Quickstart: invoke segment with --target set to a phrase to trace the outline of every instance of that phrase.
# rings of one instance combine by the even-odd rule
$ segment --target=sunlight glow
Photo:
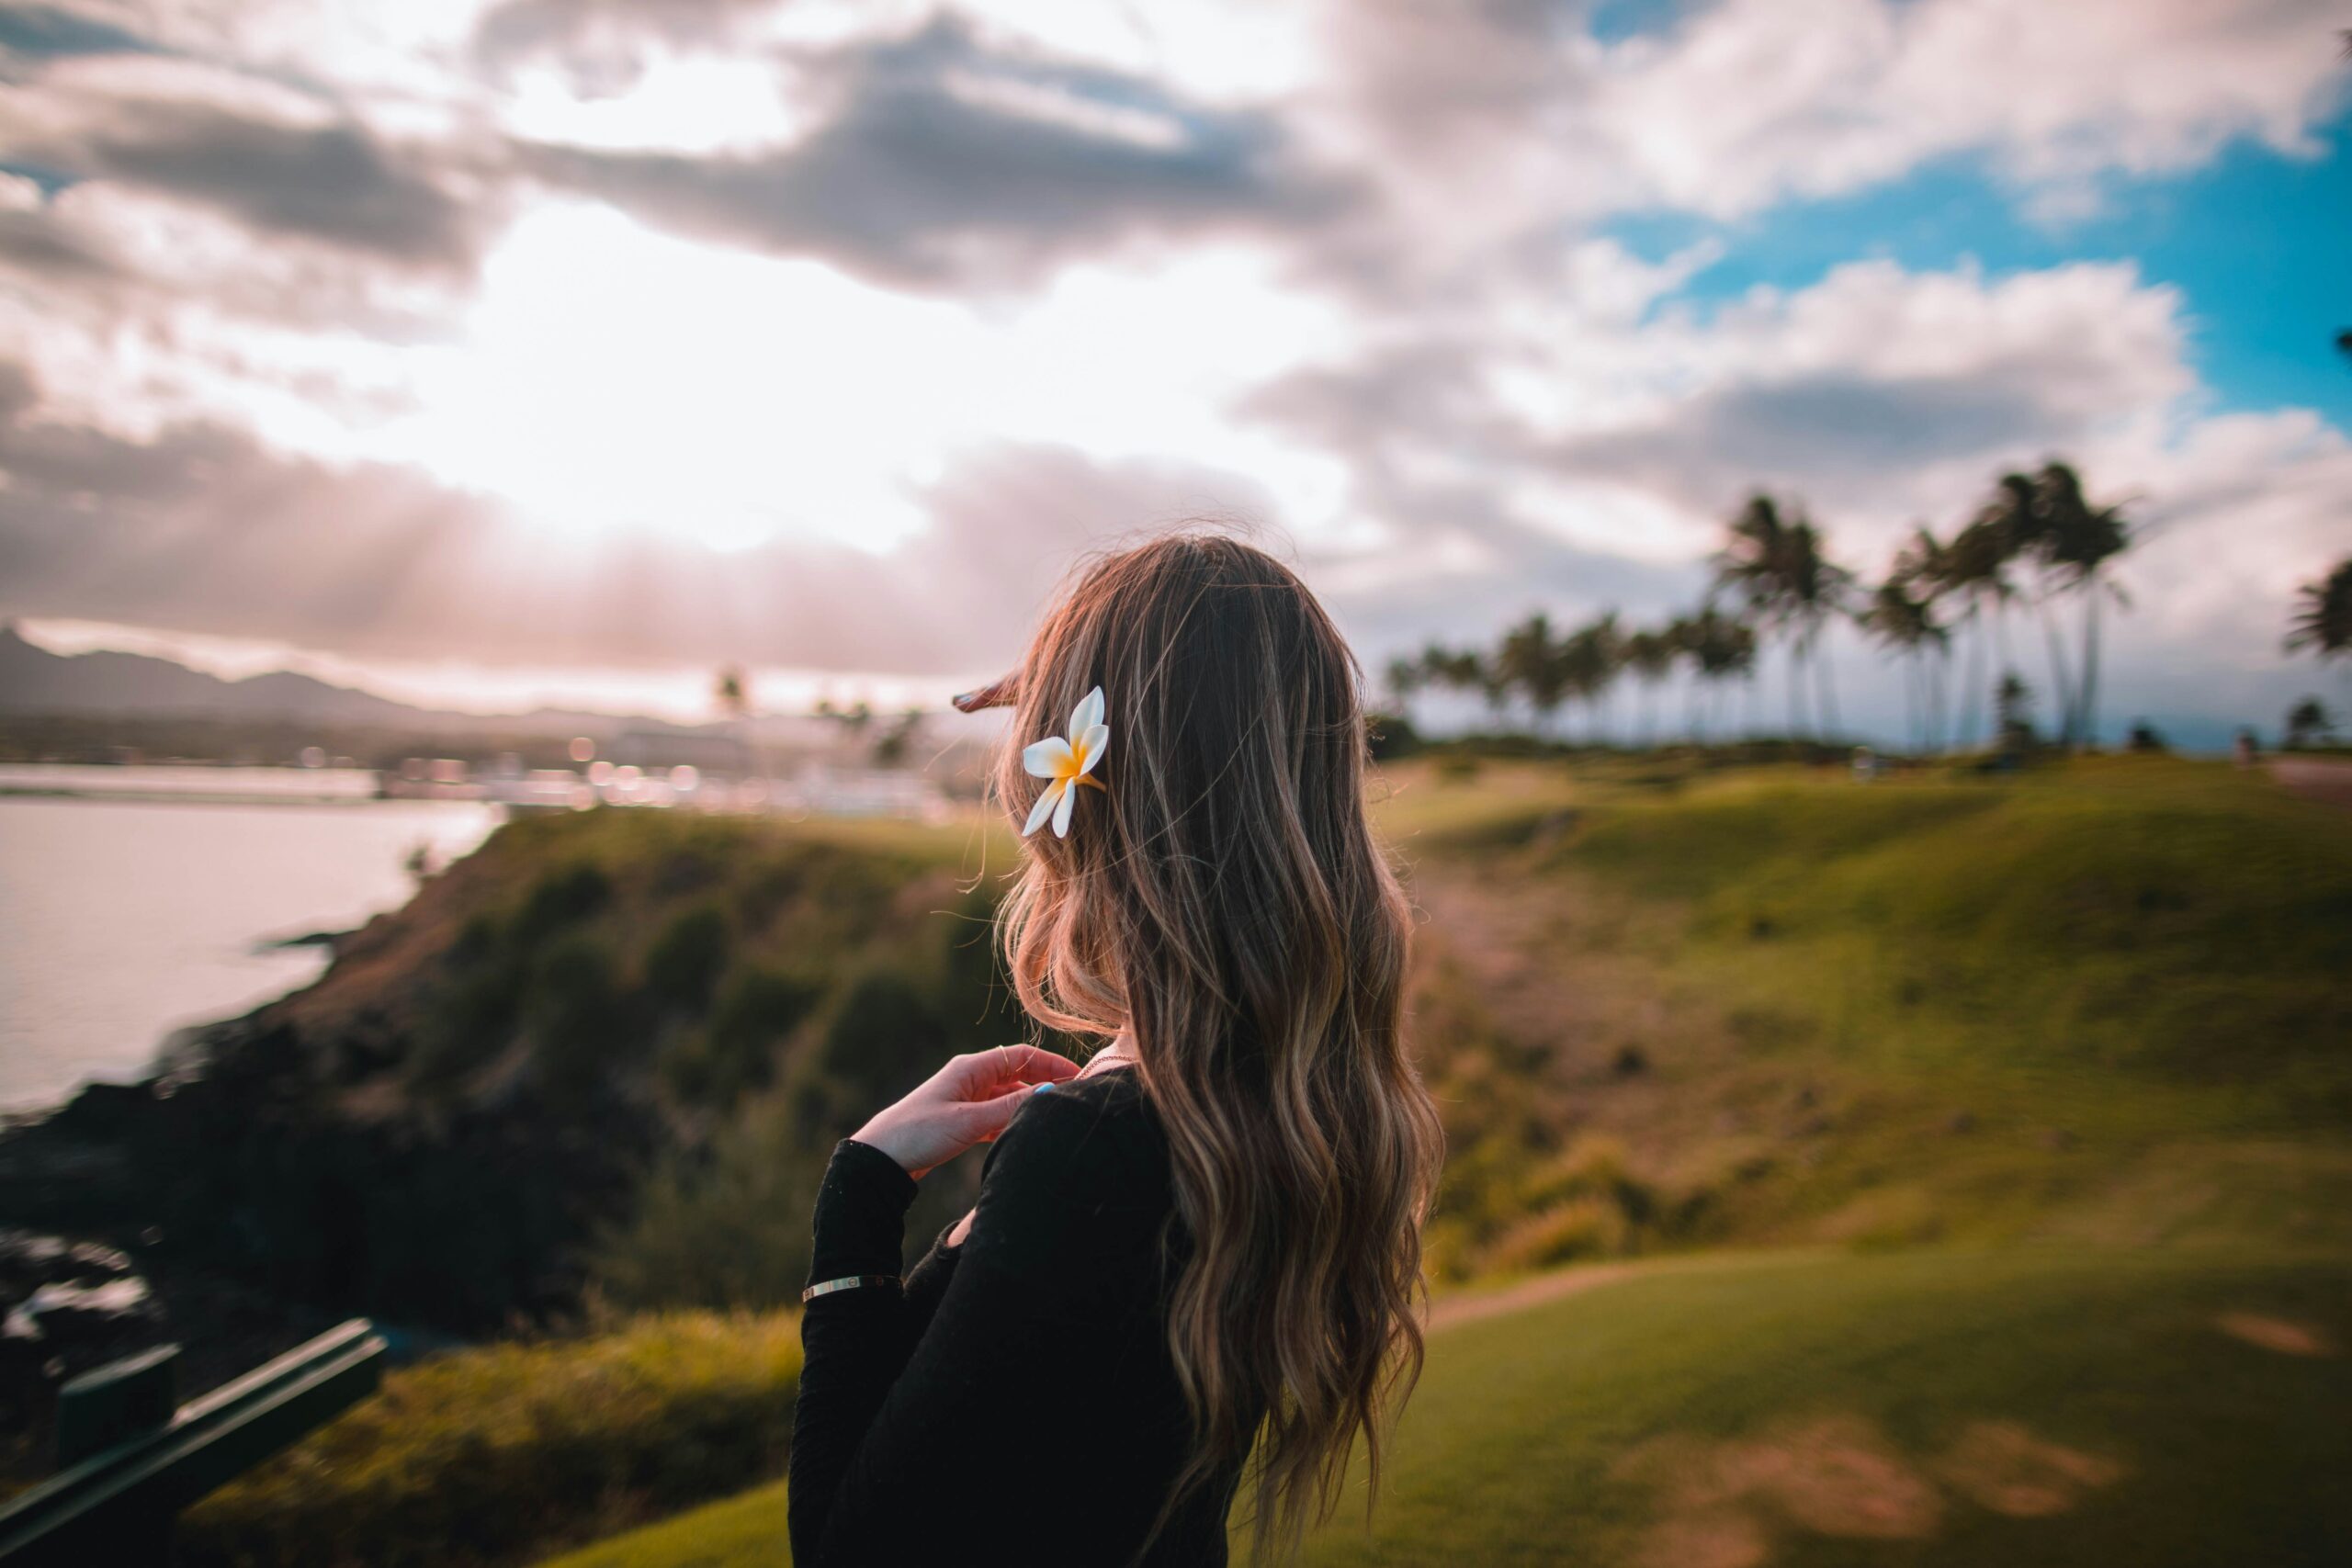
[[[732,550],[784,536],[885,548],[924,527],[920,490],[961,453],[1008,441],[1069,446],[1103,459],[1180,451],[1278,484],[1307,528],[1336,508],[1342,476],[1328,457],[1280,446],[1226,412],[1239,391],[1291,366],[1334,351],[1343,325],[1332,305],[1283,287],[1268,259],[1239,248],[1204,250],[1146,270],[1080,265],[1020,307],[995,309],[881,289],[819,263],[720,250],[656,233],[605,208],[543,207],[520,221],[488,262],[480,297],[456,341],[406,350],[413,406],[370,438],[375,456],[416,461],[447,480],[506,498],[533,524],[574,537],[639,531]]]

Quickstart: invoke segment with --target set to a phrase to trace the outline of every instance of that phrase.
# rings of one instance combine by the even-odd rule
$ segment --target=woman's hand
[[[992,1141],[1009,1122],[1023,1097],[1040,1084],[1064,1081],[1078,1075],[1078,1065],[1054,1053],[1023,1043],[957,1055],[902,1100],[873,1117],[853,1136],[891,1156],[916,1179],[975,1145]]]

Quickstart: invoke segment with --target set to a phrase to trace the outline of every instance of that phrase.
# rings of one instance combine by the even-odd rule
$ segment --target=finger
[[[1017,700],[1016,674],[1009,674],[997,681],[970,692],[957,694],[951,699],[957,710],[969,714],[1012,704]]]
[[[991,1142],[1005,1129],[1024,1101],[1035,1092],[1034,1087],[1024,1086],[989,1099],[971,1101],[961,1108],[965,1118],[965,1130],[978,1142]]]
[[[956,1098],[973,1101],[991,1096],[1009,1086],[1062,1081],[1078,1074],[1078,1065],[1054,1053],[1023,1044],[1009,1044],[955,1057],[943,1071],[945,1085]]]
[[[1013,1044],[1003,1047],[1002,1052],[1012,1077],[1023,1084],[1065,1081],[1077,1076],[1081,1069],[1079,1064],[1055,1052],[1026,1044]]]

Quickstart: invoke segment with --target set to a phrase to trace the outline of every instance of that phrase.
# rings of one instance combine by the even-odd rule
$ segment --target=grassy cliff
[[[1646,1563],[2327,1561],[2352,1541],[2352,1519],[2322,1483],[2342,1470],[2344,1287],[2352,1278],[2352,820],[2225,767],[2156,760],[2093,761],[2007,778],[1929,772],[1862,784],[1835,771],[1711,768],[1661,758],[1594,762],[1411,763],[1389,770],[1377,808],[1422,910],[1412,997],[1414,1045],[1444,1111],[1451,1151],[1431,1240],[1442,1292],[1428,1380],[1400,1434],[1389,1502],[1374,1526],[1324,1531],[1310,1561]],[[272,1019],[309,1042],[339,1116],[422,1128],[503,1113],[572,1130],[614,1116],[646,1140],[576,1253],[576,1280],[626,1305],[775,1303],[797,1282],[808,1184],[833,1134],[946,1051],[1012,1036],[978,925],[1010,846],[993,830],[768,826],[605,813],[514,825],[343,953],[327,980]],[[589,1551],[584,1566],[776,1561],[783,1492],[772,1486]],[[347,1448],[340,1459],[434,1517],[436,1471],[412,1458],[369,1467]],[[684,1500],[650,1488],[606,1523]],[[402,1452],[410,1413],[363,1443]],[[299,1472],[339,1440],[333,1429],[286,1462]]]

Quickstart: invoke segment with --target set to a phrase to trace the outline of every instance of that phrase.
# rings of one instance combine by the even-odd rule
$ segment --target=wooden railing
[[[170,1562],[176,1516],[188,1505],[368,1395],[379,1386],[386,1345],[366,1319],[355,1319],[184,1406],[176,1404],[177,1346],[166,1346],[93,1370],[61,1386],[55,1422],[58,1473],[0,1506],[0,1563],[17,1568],[47,1563],[153,1568]]]

